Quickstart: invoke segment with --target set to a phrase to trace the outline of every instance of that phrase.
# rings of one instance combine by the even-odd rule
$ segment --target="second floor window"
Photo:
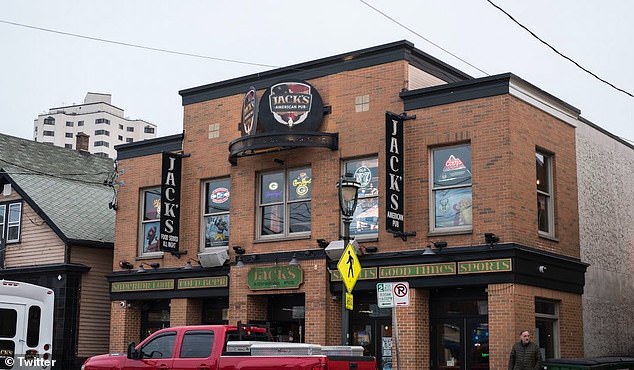
[[[100,129],[102,130],[95,130],[95,132],[94,132],[96,136],[98,135],[102,135],[109,136],[110,132],[106,130]]]
[[[96,147],[100,146],[109,147],[109,143],[105,141],[95,141],[94,146]]]
[[[536,177],[537,199],[537,220],[539,233],[550,236],[554,236],[554,221],[552,171],[552,157],[546,154],[540,152],[536,152]]]
[[[348,173],[353,175],[355,179],[360,185],[358,193],[358,203],[350,227],[350,234],[357,236],[378,236],[379,205],[378,198],[379,193],[378,162],[378,157],[355,159],[344,162],[344,174]]]
[[[159,252],[160,220],[161,201],[160,188],[154,188],[150,189],[144,190],[141,193],[141,226],[140,255],[142,255]]]
[[[6,243],[15,243],[20,241],[21,217],[22,203],[6,203],[0,205],[0,230],[2,233],[1,237],[6,239]]]
[[[144,133],[154,134],[155,130],[153,127],[147,126],[144,129]]]
[[[69,127],[73,127],[74,125],[75,124],[71,121],[66,121],[66,126]]]
[[[259,175],[258,219],[258,237],[263,238],[278,236],[309,235],[311,228],[311,208],[312,174],[310,166],[288,170],[263,173]]]
[[[134,127],[127,127],[126,130],[128,132],[134,132]]]
[[[44,130],[43,132],[43,136],[54,136],[54,131],[50,131]]]
[[[65,133],[65,137],[68,138],[73,138],[73,133],[67,133],[69,132]]]
[[[451,232],[468,230],[472,230],[472,194],[471,149],[470,145],[458,145],[460,146],[443,147],[432,149],[431,168],[432,181],[430,215],[431,231]]]
[[[107,119],[103,118],[99,118],[95,120],[95,124],[105,124],[109,125],[110,123],[111,122]]]
[[[50,117],[48,117],[44,119],[44,124],[47,125],[53,125],[55,124],[55,120],[54,118],[49,116]]]
[[[230,181],[228,177],[223,179],[212,180],[204,183],[204,197],[205,195],[203,215],[205,247],[227,246],[229,241],[229,231],[230,221],[229,217],[230,203]]]

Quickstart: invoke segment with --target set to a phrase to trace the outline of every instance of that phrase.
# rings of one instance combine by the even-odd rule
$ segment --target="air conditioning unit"
[[[329,243],[327,247],[324,250],[329,259],[335,261],[339,260],[345,248],[344,241],[342,240],[337,240]],[[356,240],[350,240],[355,250],[355,253],[359,253],[360,246]]]
[[[205,251],[198,254],[198,259],[200,263],[203,268],[216,267],[222,266],[229,258],[228,251],[228,247],[224,246],[225,247],[218,247],[206,248]]]

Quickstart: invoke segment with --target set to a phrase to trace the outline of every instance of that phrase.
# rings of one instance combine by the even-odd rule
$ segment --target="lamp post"
[[[358,196],[358,190],[360,185],[351,174],[346,174],[340,178],[337,184],[340,210],[342,215],[344,250],[347,246],[350,240],[350,227],[357,204]],[[341,339],[342,345],[348,345],[349,315],[346,305],[346,288],[342,282],[342,294],[341,298],[342,310],[342,330]]]

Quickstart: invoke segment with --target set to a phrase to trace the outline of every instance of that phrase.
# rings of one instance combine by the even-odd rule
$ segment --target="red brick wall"
[[[121,307],[120,301],[113,301],[111,304],[111,317],[109,349],[110,352],[125,352],[127,348],[128,343],[132,342],[139,343],[141,313],[140,308],[133,306],[127,307]]]
[[[429,369],[430,359],[430,338],[428,334],[430,326],[429,313],[429,291],[425,289],[410,289],[410,306],[396,308],[400,356],[400,369],[405,370],[425,370]],[[393,368],[397,368],[396,344],[394,339],[395,329],[393,326],[392,358],[393,362]]]
[[[170,305],[170,326],[194,325],[202,323],[202,302],[198,299],[176,298],[171,300]]]

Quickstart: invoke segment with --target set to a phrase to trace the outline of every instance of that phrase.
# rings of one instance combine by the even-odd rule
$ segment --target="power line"
[[[264,67],[273,68],[277,68],[277,66],[259,63],[243,61],[225,58],[207,56],[203,55],[158,48],[123,42],[94,37],[51,29],[3,20],[0,19],[0,23],[1,23],[48,32],[68,36],[86,39],[96,41],[142,49],[178,55],[207,59],[218,61]]]
[[[363,0],[359,0],[359,1],[380,14],[391,21],[410,32],[427,42],[448,54],[477,70],[488,76],[491,75],[490,74],[465,60],[425,37],[411,28],[403,24],[382,11],[376,8]]]
[[[600,81],[625,94],[631,97],[634,97],[632,93],[617,87],[611,83],[600,77],[594,73],[587,69],[582,66],[574,60],[560,52],[548,43],[535,34],[535,33],[519,22],[511,15],[503,9],[494,3],[490,0],[485,0],[509,17],[515,23],[528,32],[535,38],[555,52],[557,54],[566,59],[574,64],[579,68],[585,72],[589,74]]]
[[[136,48],[146,50],[171,54],[185,56],[232,63],[261,67],[274,68],[283,68],[279,66],[272,65],[226,58],[208,56],[204,55],[153,47],[130,43],[111,40],[62,31],[9,21],[0,19],[0,23],[42,31],[61,35],[80,38],[100,42],[108,43],[116,45]],[[352,77],[378,80],[393,81],[401,81],[398,79],[388,78],[371,75],[360,75],[349,73],[341,73],[341,75]],[[292,70],[301,72],[306,70],[299,68],[289,68]],[[319,71],[319,68],[313,70]]]

